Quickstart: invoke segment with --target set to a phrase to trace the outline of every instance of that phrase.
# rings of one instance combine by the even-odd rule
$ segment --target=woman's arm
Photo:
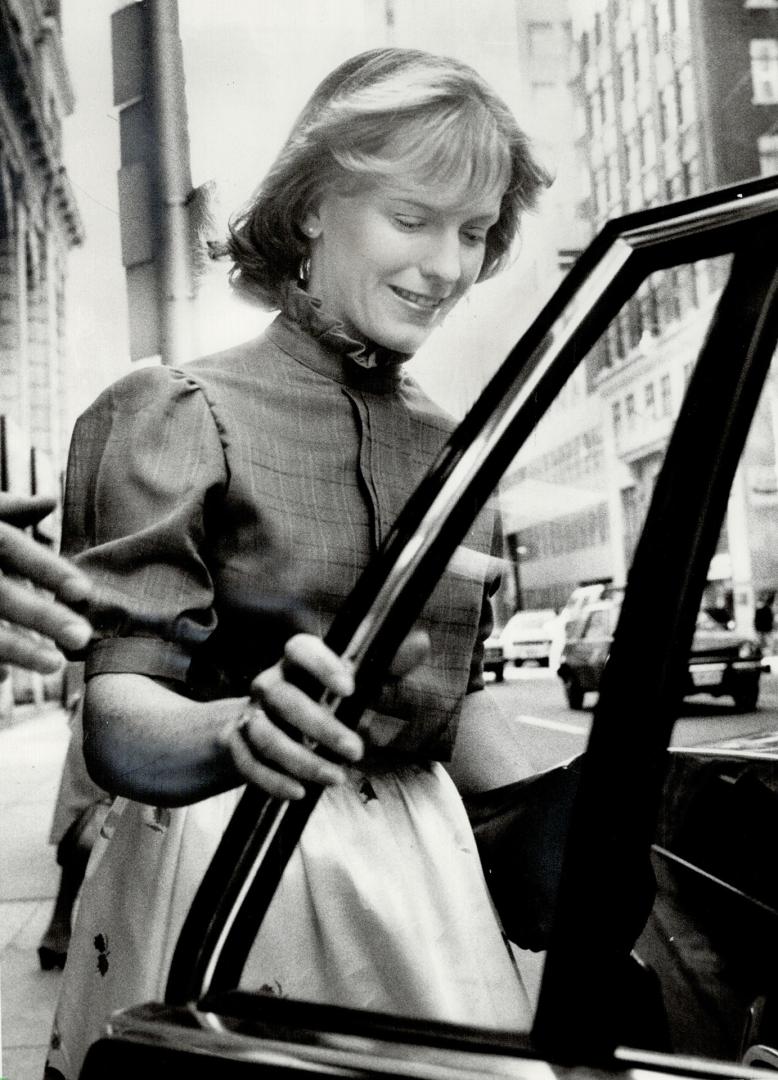
[[[312,780],[325,785],[341,781],[342,770],[281,730],[274,718],[349,761],[358,760],[363,751],[361,739],[285,678],[283,662],[261,673],[252,683],[251,698],[230,698],[209,702],[195,702],[147,676],[132,674],[99,674],[88,681],[84,710],[85,756],[91,776],[106,790],[155,805],[186,805],[249,781],[280,798],[301,798],[304,792],[300,781]],[[347,665],[312,635],[297,635],[286,644],[285,663],[307,671],[331,692],[345,697],[353,691],[353,679]]]
[[[464,699],[452,759],[446,766],[459,791],[463,795],[504,785],[529,775],[535,771],[521,743],[516,737],[515,728],[487,688],[467,694]]]
[[[342,698],[350,695],[355,687],[349,666],[316,637],[300,633],[287,641],[282,661],[259,674],[252,683],[250,698],[230,698],[209,702],[194,702],[148,676],[133,674],[99,674],[88,680],[84,707],[84,754],[92,778],[108,791],[154,805],[183,806],[248,782],[279,798],[302,798],[304,791],[301,780],[327,785],[343,780],[342,769],[316,753],[315,746],[326,747],[347,763],[359,760],[365,750],[361,738],[285,677],[290,668],[312,675],[323,688]],[[390,670],[400,677],[423,660],[429,645],[426,634],[413,632],[400,647]],[[306,745],[284,732],[279,725],[290,727],[310,744]]]

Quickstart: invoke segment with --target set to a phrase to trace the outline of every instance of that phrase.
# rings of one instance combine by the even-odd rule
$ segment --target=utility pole
[[[179,34],[177,0],[146,0],[149,12],[152,87],[151,98],[158,144],[158,196],[160,203],[160,240],[158,282],[160,294],[160,351],[163,363],[177,365],[192,358],[193,290],[188,202],[192,188],[182,49]]]
[[[121,166],[119,172],[119,205],[123,263],[126,269],[130,330],[130,353],[133,360],[159,355],[164,364],[177,365],[191,358],[194,295],[189,215],[189,205],[192,192],[182,50],[178,26],[177,0],[143,0],[120,9],[112,15],[112,45],[114,72],[114,103],[120,110]]]

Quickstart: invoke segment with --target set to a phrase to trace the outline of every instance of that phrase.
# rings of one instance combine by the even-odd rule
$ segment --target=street
[[[48,705],[42,708],[22,707],[19,722],[0,732],[2,814],[0,874],[0,962],[2,978],[3,1074],[17,1080],[34,1080],[39,1076],[45,1054],[53,1008],[61,976],[59,972],[41,972],[35,950],[49,914],[57,880],[57,867],[46,837],[68,731],[65,715],[58,708]],[[582,750],[591,724],[591,710],[573,711],[567,707],[561,683],[546,667],[506,668],[504,683],[488,686],[504,717],[500,736],[504,744],[521,748],[535,769],[544,769]],[[698,698],[687,700],[673,737],[676,744],[690,745],[746,733],[778,729],[778,674],[763,675],[759,707],[755,712],[737,713],[727,699]],[[524,973],[536,981],[541,969]],[[589,707],[596,702],[595,694],[585,700]]]
[[[547,668],[526,666],[519,668],[507,666],[503,683],[490,683],[489,687],[506,719],[506,728],[514,742],[522,747],[534,768],[544,769],[584,749],[591,722],[591,708],[596,702],[596,694],[589,694],[585,700],[586,709],[579,711],[568,709],[559,678]],[[715,698],[703,695],[687,699],[673,734],[673,744],[688,746],[751,733],[778,729],[778,673],[762,675],[759,705],[755,712],[737,712],[729,697]]]

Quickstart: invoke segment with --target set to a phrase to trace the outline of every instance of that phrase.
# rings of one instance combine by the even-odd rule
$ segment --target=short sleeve
[[[87,613],[97,632],[85,655],[87,676],[107,672],[134,672],[185,682],[193,650],[210,636],[215,627],[213,579],[207,561],[209,516],[216,515],[224,495],[228,474],[218,428],[199,384],[183,373],[163,366],[136,371],[107,390],[77,421],[70,447],[64,509],[62,550],[95,581],[96,597]]]

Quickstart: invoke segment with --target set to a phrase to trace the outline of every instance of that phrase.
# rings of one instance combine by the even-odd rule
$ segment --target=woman
[[[480,643],[489,633],[493,521],[485,515],[467,537],[468,556],[442,578],[356,735],[286,679],[290,667],[302,668],[339,696],[353,691],[352,673],[320,637],[453,426],[404,372],[403,365],[475,282],[497,271],[545,176],[507,108],[475,72],[458,62],[411,50],[379,49],[348,60],[318,87],[250,207],[234,224],[228,244],[234,286],[282,313],[261,339],[181,369],[145,368],[108,391],[78,422],[68,471],[67,548],[117,602],[94,615],[98,638],[86,658],[85,751],[94,780],[127,799],[109,841],[95,855],[67,965],[50,1063],[70,1078],[109,1008],[160,996],[178,929],[239,792],[246,781],[282,798],[299,798],[309,780],[326,787],[252,949],[243,982],[288,996],[478,1023],[519,1025],[527,1019],[527,998],[490,907],[467,819],[442,760],[463,786],[502,781],[480,741],[470,756],[465,733],[485,710]],[[279,721],[339,755],[334,764],[282,730]],[[514,779],[517,764],[498,760]]]

